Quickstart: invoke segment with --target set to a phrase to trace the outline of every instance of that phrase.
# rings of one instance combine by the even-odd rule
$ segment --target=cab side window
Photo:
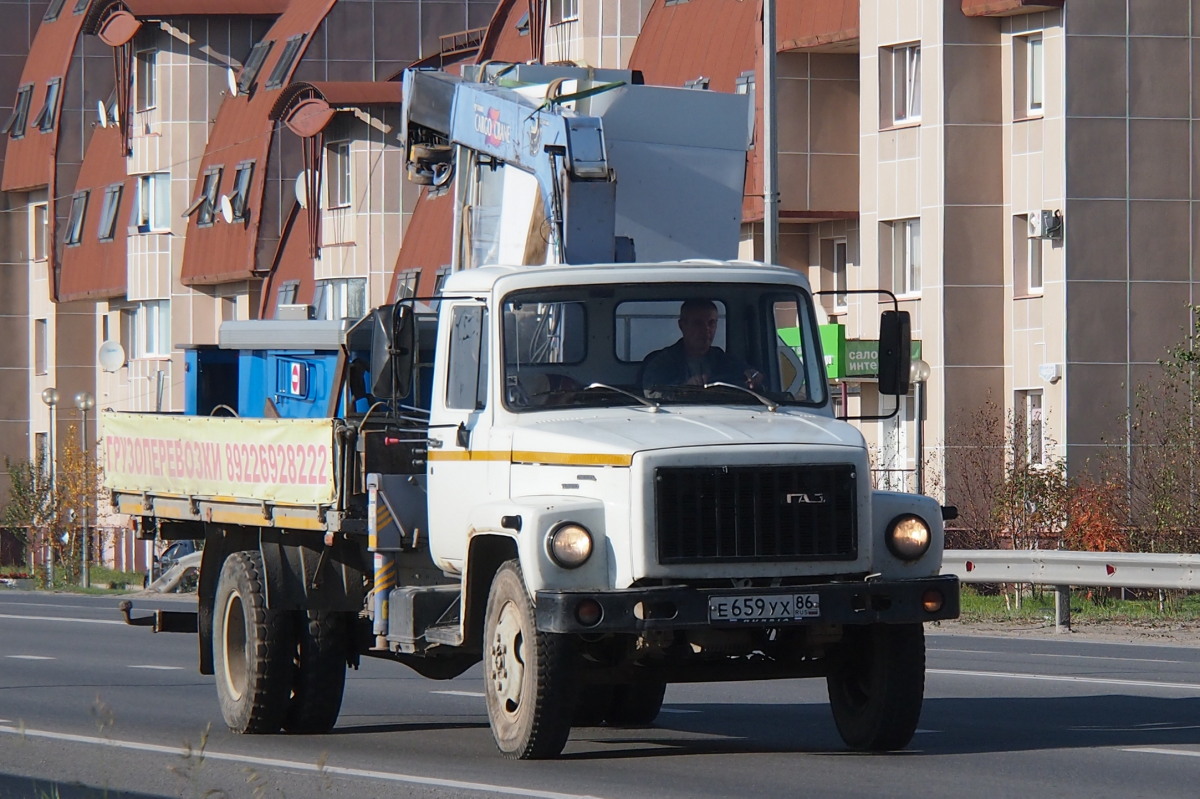
[[[452,409],[479,410],[485,408],[487,388],[487,324],[486,309],[479,305],[461,305],[452,310],[448,357],[446,406]]]

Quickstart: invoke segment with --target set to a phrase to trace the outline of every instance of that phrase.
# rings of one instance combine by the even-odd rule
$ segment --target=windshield
[[[826,384],[809,294],[792,287],[749,284],[653,284],[546,288],[512,293],[502,303],[506,406],[515,411],[613,405],[659,404],[820,405],[826,400]]]

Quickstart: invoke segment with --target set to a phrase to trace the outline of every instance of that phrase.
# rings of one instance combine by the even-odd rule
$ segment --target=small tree
[[[1200,450],[1200,318],[1193,305],[1193,326],[1179,345],[1169,348],[1167,356],[1159,361],[1160,374],[1136,387],[1134,402],[1126,418],[1128,434],[1126,457],[1120,465],[1120,476],[1127,484],[1127,504],[1132,533],[1129,545],[1137,551],[1196,552],[1200,546],[1200,489],[1197,485]]]
[[[39,455],[37,461],[5,462],[10,478],[10,497],[4,513],[5,525],[17,531],[25,548],[27,561],[32,569],[35,551],[50,551],[67,582],[78,582],[80,575],[81,548],[83,544],[83,521],[86,515],[89,526],[96,522],[97,497],[101,487],[101,474],[94,452],[83,452],[76,429],[71,425],[54,465],[54,486],[51,485],[49,464]],[[38,580],[45,582],[45,571],[38,571]]]

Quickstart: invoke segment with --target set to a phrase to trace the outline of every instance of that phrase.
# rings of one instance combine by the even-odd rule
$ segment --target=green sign
[[[845,336],[845,326],[838,324],[820,325],[820,336],[824,352],[828,379],[837,380],[873,379],[878,376],[879,348],[879,340],[848,340]],[[921,357],[921,341],[912,341],[912,357],[916,359]]]

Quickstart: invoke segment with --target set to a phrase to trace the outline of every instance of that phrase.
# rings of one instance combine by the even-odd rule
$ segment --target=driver
[[[674,385],[703,385],[715,382],[725,382],[753,389],[760,388],[764,376],[757,370],[712,344],[718,325],[718,307],[711,299],[688,299],[681,304],[678,322],[682,337],[674,344],[649,354],[644,361],[642,381],[643,388]]]

